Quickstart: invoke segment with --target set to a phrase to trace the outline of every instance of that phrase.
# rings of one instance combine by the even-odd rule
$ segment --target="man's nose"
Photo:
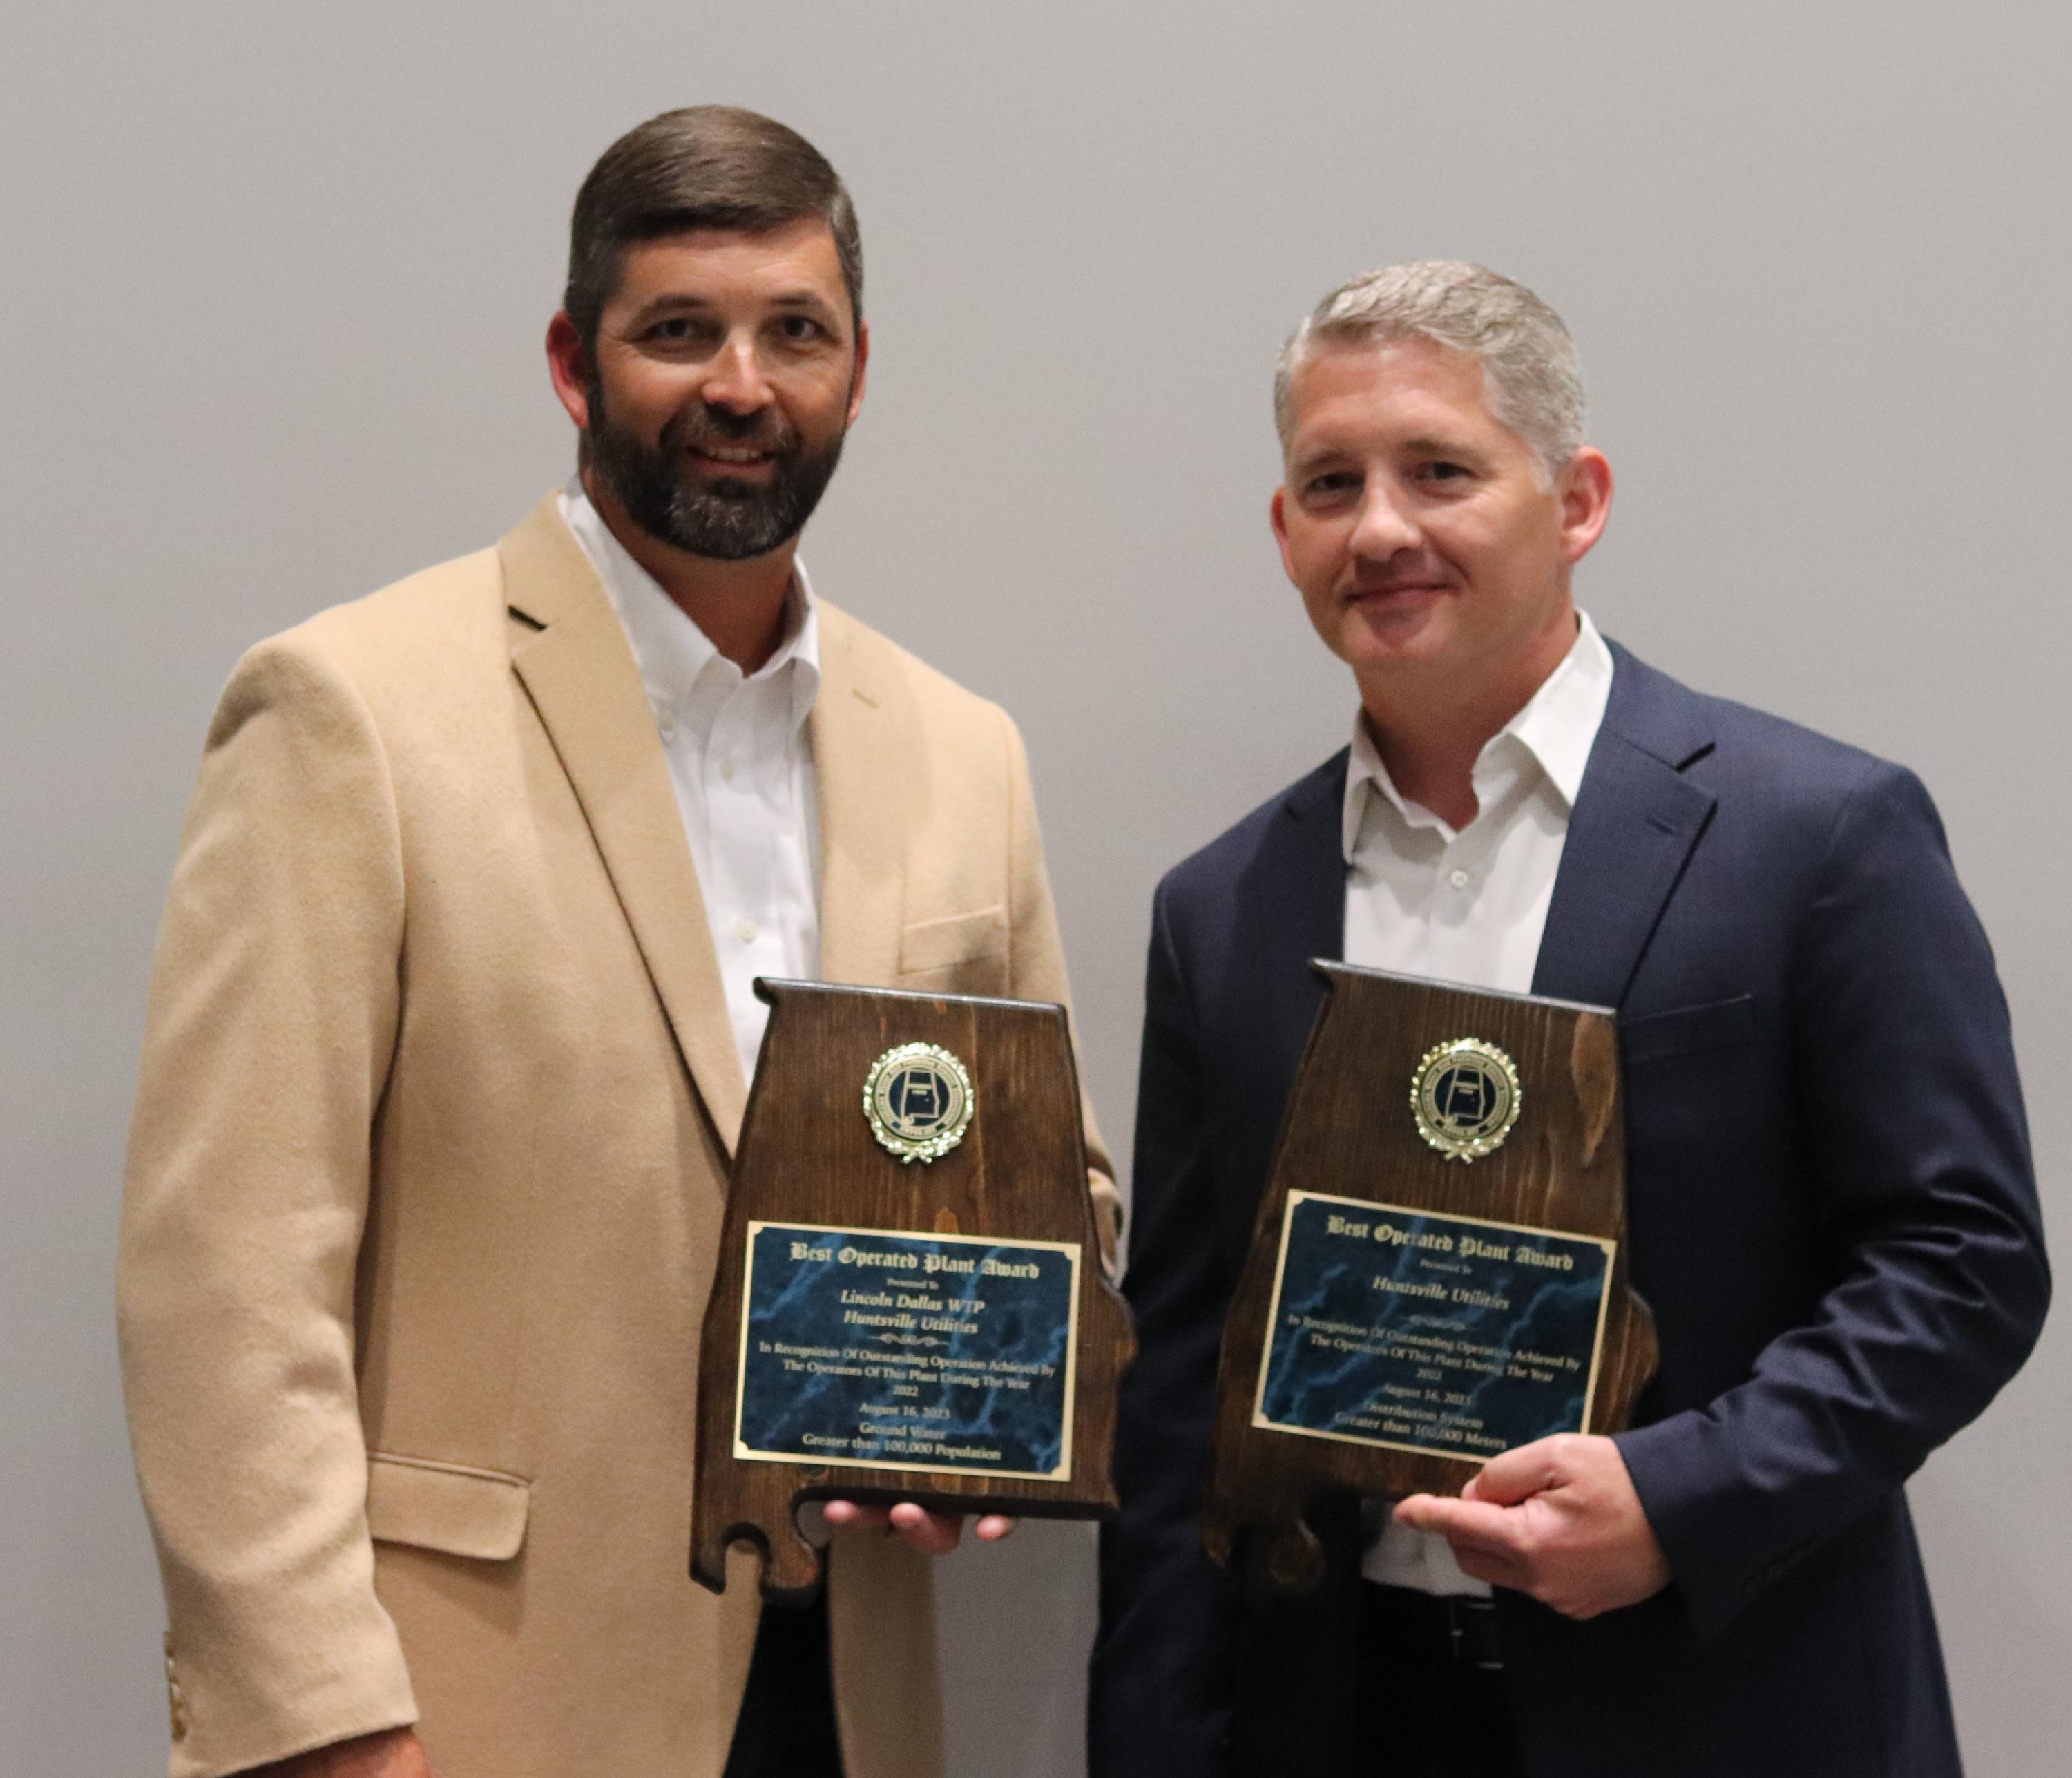
[[[1361,558],[1383,562],[1402,551],[1416,548],[1421,541],[1421,532],[1414,517],[1398,498],[1396,489],[1377,479],[1368,484],[1350,541],[1353,554]]]
[[[742,415],[755,413],[770,404],[773,396],[761,366],[752,335],[744,331],[730,335],[713,361],[701,393],[709,404]]]

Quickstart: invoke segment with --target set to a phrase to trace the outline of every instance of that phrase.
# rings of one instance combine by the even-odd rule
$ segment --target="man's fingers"
[[[847,1529],[886,1529],[890,1528],[890,1521],[887,1509],[882,1507],[867,1506],[846,1500],[831,1500],[822,1503],[823,1517],[830,1525]]]
[[[842,1529],[878,1529],[896,1533],[912,1547],[926,1554],[943,1555],[958,1547],[964,1521],[962,1514],[935,1513],[914,1502],[900,1502],[887,1508],[840,1499],[822,1502],[823,1516],[830,1525]],[[980,1518],[974,1529],[982,1541],[996,1541],[1012,1533],[1017,1521],[997,1513]]]
[[[1614,1441],[1601,1437],[1563,1434],[1493,1459],[1457,1501],[1424,1495],[1402,1501],[1395,1510],[1399,1523],[1445,1536],[1464,1571],[1476,1578],[1523,1591],[1568,1616],[1581,1620],[1646,1599],[1671,1583],[1672,1574]]]
[[[1521,1591],[1532,1591],[1535,1578],[1531,1558],[1523,1544],[1526,1515],[1517,1509],[1475,1500],[1421,1495],[1400,1502],[1394,1514],[1397,1523],[1445,1537],[1461,1570],[1472,1578]]]
[[[1393,1511],[1396,1522],[1413,1529],[1442,1536],[1454,1547],[1457,1554],[1464,1548],[1482,1550],[1508,1560],[1516,1558],[1517,1529],[1507,1508],[1482,1501],[1420,1494],[1400,1501]]]
[[[911,1546],[926,1554],[945,1554],[956,1548],[961,1537],[964,1516],[933,1513],[914,1502],[901,1502],[890,1508],[890,1517],[892,1526]]]
[[[1564,1473],[1559,1460],[1558,1438],[1541,1438],[1500,1454],[1486,1463],[1464,1489],[1465,1498],[1503,1507],[1515,1504],[1558,1484]]]

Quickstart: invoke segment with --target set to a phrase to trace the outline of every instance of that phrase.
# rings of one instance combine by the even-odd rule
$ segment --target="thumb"
[[[1553,1455],[1553,1440],[1543,1438],[1515,1448],[1490,1459],[1463,1489],[1463,1498],[1504,1506],[1514,1505],[1558,1484],[1561,1475]]]
[[[1418,1531],[1437,1535],[1472,1547],[1502,1550],[1509,1549],[1512,1530],[1501,1507],[1459,1498],[1424,1495],[1411,1496],[1397,1503],[1392,1515],[1396,1523]]]

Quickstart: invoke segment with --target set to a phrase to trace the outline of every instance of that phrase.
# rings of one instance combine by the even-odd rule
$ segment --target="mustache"
[[[682,410],[664,425],[659,442],[671,455],[709,445],[735,447],[754,445],[781,458],[795,455],[802,441],[796,426],[774,408],[745,416],[703,403]]]

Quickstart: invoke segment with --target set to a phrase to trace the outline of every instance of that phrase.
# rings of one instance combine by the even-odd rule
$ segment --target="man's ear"
[[[557,311],[550,321],[545,337],[545,348],[550,377],[557,397],[578,430],[586,430],[590,424],[589,393],[591,381],[590,357],[574,323],[565,310]]]
[[[1596,543],[1607,523],[1614,490],[1614,477],[1607,458],[1593,447],[1584,446],[1577,451],[1562,471],[1556,488],[1560,505],[1564,558],[1571,565],[1581,560]]]
[[[847,424],[853,425],[859,414],[863,402],[867,364],[870,350],[870,334],[868,323],[859,321],[857,327],[854,369],[847,414]]]
[[[1285,516],[1285,487],[1284,484],[1276,488],[1271,498],[1269,510],[1271,527],[1279,549],[1285,571],[1292,582],[1295,577],[1289,552]]]

